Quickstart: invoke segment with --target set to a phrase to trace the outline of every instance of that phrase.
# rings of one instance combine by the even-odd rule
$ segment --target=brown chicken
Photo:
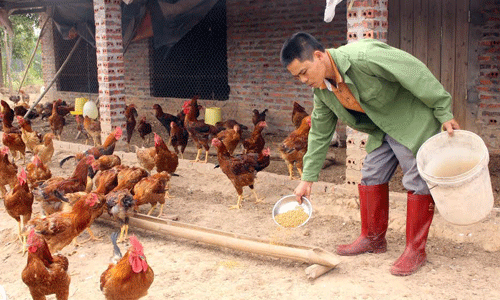
[[[26,162],[25,152],[26,150],[26,146],[22,139],[21,133],[4,133],[2,137],[2,142],[4,146],[8,147],[14,160],[20,159],[22,156],[24,165]]]
[[[115,145],[116,147],[116,142],[120,139],[122,135],[122,131],[121,127],[116,127],[114,131],[110,133],[104,142],[102,146],[93,147],[85,151],[86,152],[79,153],[75,155],[69,156],[61,160],[59,164],[61,168],[66,161],[72,158],[74,158],[78,161],[87,156],[92,155],[96,159],[103,155],[110,155],[114,153]]]
[[[145,116],[141,118],[141,119],[138,126],[137,125],[137,130],[139,134],[143,141],[143,148],[145,144],[149,144],[149,141],[150,135],[152,132],[152,128],[151,124],[146,121],[146,117]],[[147,143],[146,141],[146,136],[148,139]]]
[[[304,118],[308,116],[308,113],[304,110],[306,109],[296,102],[293,103],[292,118],[292,123],[295,127],[296,129],[300,127],[303,118]]]
[[[51,252],[56,252],[61,250],[73,241],[76,245],[76,237],[78,236],[93,223],[93,221],[103,213],[104,209],[105,200],[104,196],[96,193],[88,193],[80,196],[77,201],[66,209],[52,214],[46,217],[36,217],[29,221],[27,225],[27,230],[35,229],[36,232],[41,234],[45,239]]]
[[[119,222],[121,227],[120,236],[117,242],[124,242],[128,235],[129,219],[133,214],[136,202],[129,190],[125,189],[120,189],[118,190],[114,190],[106,194],[106,205],[108,214],[115,220]]]
[[[194,97],[191,101],[189,110],[185,117],[184,124],[189,134],[189,135],[196,145],[197,149],[198,149],[196,159],[192,162],[199,162],[200,155],[203,147],[205,150],[205,158],[204,163],[207,163],[208,159],[208,155],[210,147],[210,135],[215,136],[217,133],[217,128],[211,125],[207,124],[202,120],[196,120],[196,113],[198,109],[197,98],[198,97]]]
[[[231,156],[220,139],[214,138],[211,143],[217,148],[217,155],[220,167],[230,180],[238,193],[238,197],[237,204],[230,207],[237,209],[241,208],[241,202],[243,198],[243,186],[249,186],[257,202],[261,202],[261,201],[254,190],[254,184],[257,173],[267,167],[270,162],[270,149],[263,150],[261,154],[254,153],[244,154],[236,156]]]
[[[35,146],[33,150],[33,154],[38,155],[41,161],[45,164],[49,164],[54,153],[54,147],[53,140],[56,136],[52,133],[47,133],[43,136],[43,140],[42,144]]]
[[[67,258],[60,254],[52,255],[44,238],[31,229],[27,240],[28,252],[27,264],[22,273],[22,280],[29,288],[32,298],[36,300],[43,300],[48,295],[55,294],[57,300],[67,300],[69,294],[70,276],[68,270],[69,263]]]
[[[85,159],[82,159],[77,165],[73,173],[69,178],[59,177],[53,177],[44,182],[34,189],[33,188],[33,193],[37,201],[41,201],[41,206],[45,214],[47,215],[61,210],[62,206],[62,201],[65,201],[64,195],[67,193],[72,193],[85,190],[87,186],[87,181],[88,169],[91,164],[95,160],[93,156],[89,156]]]
[[[255,127],[259,122],[267,120],[266,119],[266,114],[268,110],[269,109],[264,109],[263,111],[259,113],[260,112],[256,109],[255,109],[251,112],[253,112],[252,120],[252,124],[253,123]]]
[[[100,278],[100,288],[107,300],[135,300],[146,296],[150,287],[154,280],[154,272],[148,264],[145,257],[142,245],[135,236],[130,236],[130,242],[131,246],[123,258],[117,243],[117,233],[113,233],[111,238],[114,250],[114,260],[102,274]]]
[[[224,121],[220,121],[215,124],[216,129],[217,127],[218,132],[220,132],[227,129],[233,129],[235,125],[238,125],[240,128],[240,130],[247,130],[248,128],[248,127],[242,124],[241,124],[235,120],[231,119]]]
[[[145,148],[139,148],[135,145],[136,151],[136,156],[138,161],[141,166],[149,172],[153,170],[156,165],[155,163],[156,149],[155,147]]]
[[[280,154],[286,163],[289,172],[289,176],[290,180],[296,179],[293,175],[293,166],[295,165],[301,177],[302,175],[303,157],[307,151],[308,137],[309,132],[311,124],[311,116],[306,116],[308,117],[303,118],[300,127],[289,134],[289,136],[284,140],[279,149]]]
[[[20,133],[19,129],[13,126],[14,115],[15,115],[13,110],[12,110],[7,102],[1,99],[0,103],[2,107],[2,118],[3,132],[6,133]]]
[[[183,123],[181,124],[180,125],[174,122],[171,122],[170,126],[171,128],[170,143],[174,149],[174,150],[176,154],[181,156],[181,159],[183,159],[183,154],[188,143],[189,138],[189,134],[185,127],[184,127]],[[179,152],[179,148],[180,146],[180,150]]]
[[[94,181],[96,188],[93,192],[98,193],[105,195],[109,193],[111,191],[117,186],[118,182],[117,180],[118,170],[113,168],[113,169],[106,170],[98,172],[94,179]]]
[[[63,116],[59,114],[57,108],[61,105],[62,101],[61,99],[56,100],[58,101],[54,101],[52,109],[52,113],[50,117],[48,118],[51,129],[55,136],[57,136],[60,141],[61,139],[61,135],[65,124],[65,120]]]
[[[9,160],[8,155],[8,147],[3,147],[0,151],[0,189],[2,198],[7,192],[5,186],[8,185],[12,190],[18,181],[16,175],[18,171],[18,167],[14,163]]]
[[[84,128],[84,117],[81,115],[75,115],[76,126],[77,130],[77,134],[75,138],[75,140],[79,139],[80,135],[83,135],[86,141],[87,144],[88,142],[89,137],[88,135]]]
[[[41,135],[32,129],[30,121],[25,119],[21,116],[17,116],[18,122],[21,127],[21,135],[22,139],[25,144],[27,149],[32,152],[34,148],[42,143],[42,139]]]
[[[28,181],[31,187],[38,186],[40,182],[43,182],[51,178],[52,176],[51,170],[43,163],[36,153],[33,158],[33,161],[26,166],[27,176]]]
[[[262,132],[265,127],[267,127],[267,123],[264,121],[260,121],[254,128],[254,129],[249,138],[244,140],[242,143],[244,149],[244,153],[261,153],[264,148],[265,144],[265,140],[263,136],[262,137]]]
[[[173,122],[180,123],[183,121],[178,118],[180,117],[167,113],[165,113],[162,108],[159,104],[155,104],[154,103],[153,108],[155,112],[155,116],[160,123],[164,126],[167,131],[169,136],[170,136],[170,123]]]
[[[178,157],[176,153],[170,151],[165,143],[161,137],[154,132],[155,147],[156,151],[155,162],[156,169],[158,173],[165,171],[170,174],[174,173],[178,166]]]
[[[158,216],[159,218],[162,214],[165,201],[165,198],[168,197],[167,190],[167,184],[171,176],[166,172],[164,171],[142,179],[135,185],[133,190],[134,194],[134,198],[136,202],[136,207],[146,204],[151,204],[151,208],[146,215],[150,215],[159,203],[160,205],[160,210]]]
[[[129,152],[130,150],[130,142],[134,131],[136,126],[136,119],[134,118],[138,117],[138,115],[137,110],[134,104],[129,104],[131,105],[126,106],[125,112],[126,124],[126,139]]]
[[[96,147],[100,146],[100,138],[101,130],[100,121],[98,120],[94,120],[87,116],[84,117],[83,125],[87,133],[92,137],[94,145],[94,147]],[[87,145],[87,140],[86,143]]]
[[[24,226],[31,218],[32,210],[33,199],[33,195],[30,191],[27,181],[26,173],[23,168],[20,168],[20,171],[17,177],[18,181],[15,187],[6,194],[4,198],[4,202],[5,208],[8,214],[18,222],[19,237],[22,244],[22,248],[23,254],[25,249],[26,239],[25,241],[26,236],[23,236],[22,233]]]
[[[145,169],[138,167],[132,167],[126,166],[120,165],[122,166],[116,166],[113,168],[118,170],[117,180],[119,184],[112,191],[117,191],[123,189],[130,191],[132,191],[134,186],[143,178],[149,176],[149,173]]]
[[[121,165],[121,160],[119,156],[113,154],[111,155],[103,155],[101,156],[92,163],[92,166],[93,170],[97,171],[106,170],[113,168],[114,166]]]
[[[241,137],[241,129],[239,125],[233,125],[235,126],[231,129],[226,129],[222,131],[217,134],[217,138],[221,140],[224,144],[228,152],[232,155],[235,149],[240,141]]]

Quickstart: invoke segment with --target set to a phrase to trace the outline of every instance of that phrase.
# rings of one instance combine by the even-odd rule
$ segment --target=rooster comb
[[[139,241],[135,235],[131,235],[129,239],[131,244],[135,251],[135,252],[142,253],[143,253],[143,247],[141,243]]]

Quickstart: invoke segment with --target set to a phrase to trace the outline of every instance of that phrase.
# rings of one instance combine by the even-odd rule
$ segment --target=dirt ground
[[[273,258],[219,247],[136,228],[130,228],[130,234],[136,234],[143,245],[148,262],[155,272],[155,280],[146,299],[421,299],[499,299],[500,251],[486,251],[481,237],[498,235],[498,227],[491,227],[500,221],[497,210],[484,222],[464,228],[448,224],[437,214],[431,230],[427,246],[428,262],[420,271],[410,277],[394,277],[389,272],[391,265],[404,250],[404,197],[395,193],[391,205],[390,227],[387,234],[388,252],[381,254],[367,254],[354,257],[341,257],[341,262],[336,268],[313,281],[307,279],[304,271],[309,264],[291,260]],[[255,204],[251,197],[243,202],[242,210],[231,210],[227,208],[236,202],[236,192],[225,175],[218,169],[214,169],[215,156],[211,155],[207,165],[182,160],[176,172],[181,176],[171,179],[171,194],[175,197],[167,201],[163,217],[177,216],[179,222],[280,242],[319,247],[334,254],[337,244],[350,242],[359,235],[359,215],[356,199],[331,190],[340,191],[345,172],[345,148],[331,148],[329,166],[323,170],[318,183],[314,185],[312,200],[314,207],[313,216],[307,225],[301,228],[284,230],[276,226],[271,217],[271,210],[276,200],[291,193],[299,181],[289,181],[284,163],[276,158],[267,169],[259,174],[255,191],[264,198],[264,203]],[[99,242],[89,242],[75,248],[71,244],[60,252],[69,258],[71,278],[70,299],[103,299],[99,286],[99,277],[106,268],[113,253],[109,237],[112,232],[119,230],[118,224],[99,218],[90,228],[104,239]],[[26,257],[18,253],[20,245],[16,237],[18,224],[4,212],[3,204],[0,208],[0,246],[3,271],[0,275],[0,285],[4,288],[9,299],[30,299],[28,289],[20,279],[20,274],[26,263]],[[68,163],[64,169],[59,168],[57,162],[71,153],[57,150],[50,166],[54,176],[71,174],[74,164]],[[490,166],[498,208],[498,157]],[[74,142],[75,132],[71,129],[74,124],[71,120],[63,133],[63,140]],[[267,136],[272,152],[281,137]],[[391,191],[401,192],[396,174],[391,185]],[[124,155],[123,164],[136,165],[136,160],[129,155]],[[43,132],[49,129],[40,122],[34,128]],[[189,159],[195,158],[191,148],[185,156]],[[140,138],[135,133],[132,142],[141,144]],[[34,212],[40,212],[39,204],[35,203]],[[141,207],[141,212],[146,212],[150,206]],[[127,150],[123,144],[116,150]],[[121,244],[122,252],[129,244]],[[497,228],[493,232],[482,228]],[[79,239],[88,238],[86,232]]]

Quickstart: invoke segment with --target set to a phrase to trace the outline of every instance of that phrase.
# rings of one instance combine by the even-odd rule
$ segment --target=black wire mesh
[[[177,44],[170,48],[164,47],[157,49],[152,48],[150,61],[152,62],[151,71],[151,95],[157,97],[190,98],[194,95],[199,95],[202,99],[227,100],[229,96],[226,38],[226,0],[219,0],[201,22],[192,28]]]

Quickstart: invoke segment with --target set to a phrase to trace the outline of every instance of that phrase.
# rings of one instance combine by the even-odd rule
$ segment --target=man
[[[407,205],[406,248],[390,270],[393,275],[405,276],[414,273],[426,262],[425,246],[434,211],[434,204],[427,185],[418,173],[415,156],[422,143],[442,128],[452,135],[459,127],[450,110],[451,96],[422,62],[407,53],[376,40],[366,39],[337,48],[327,50],[311,35],[299,32],[290,37],[284,44],[281,51],[281,62],[293,76],[312,88],[314,93],[314,108],[312,114],[312,125],[309,135],[308,150],[305,156],[302,180],[294,192],[299,202],[302,196],[310,196],[312,183],[317,181],[338,119],[354,129],[370,134],[366,146],[367,153],[362,170],[362,179],[359,188],[361,224],[361,235],[351,244],[338,246],[337,251],[338,255],[356,255],[364,253],[384,253],[388,247],[385,237],[388,225],[389,194],[388,183],[399,163],[404,173],[403,184],[408,191]]]

